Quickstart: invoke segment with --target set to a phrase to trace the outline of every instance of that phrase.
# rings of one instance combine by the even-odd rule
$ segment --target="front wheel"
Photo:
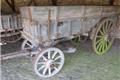
[[[57,48],[48,48],[43,50],[37,55],[36,56],[34,59],[33,64],[35,72],[38,76],[43,77],[51,77],[58,73],[62,68],[64,64],[64,55],[62,51]]]

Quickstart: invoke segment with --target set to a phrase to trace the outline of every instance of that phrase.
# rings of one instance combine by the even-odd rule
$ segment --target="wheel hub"
[[[108,40],[108,36],[107,33],[104,37],[104,40],[107,41]]]
[[[49,68],[53,63],[53,60],[47,60],[45,66]]]

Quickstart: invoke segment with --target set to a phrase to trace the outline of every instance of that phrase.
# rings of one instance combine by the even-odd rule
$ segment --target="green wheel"
[[[71,40],[71,42],[74,46],[78,48],[80,44],[80,36],[78,36],[76,37]]]
[[[113,42],[115,38],[114,36],[115,24],[114,20],[112,19],[104,18],[106,19],[104,19],[97,25],[93,40],[92,45],[93,43],[93,48],[96,54],[101,55],[105,53],[109,50],[112,45]]]

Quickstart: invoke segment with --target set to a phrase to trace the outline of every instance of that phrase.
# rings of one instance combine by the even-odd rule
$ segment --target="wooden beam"
[[[51,0],[52,6],[57,6],[57,0]]]
[[[29,1],[28,6],[32,5],[32,2],[34,6],[37,6],[36,0],[30,0],[30,3]]]
[[[30,6],[32,4],[32,0],[30,0],[30,1],[27,6]]]
[[[17,12],[15,6],[15,1],[13,0],[5,0],[6,2],[12,10],[15,14]]]
[[[109,5],[114,5],[114,1],[116,0],[109,0]]]
[[[34,6],[37,6],[36,0],[33,0]]]

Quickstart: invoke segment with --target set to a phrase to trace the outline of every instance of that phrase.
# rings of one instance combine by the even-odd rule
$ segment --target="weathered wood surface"
[[[115,16],[120,13],[120,7],[118,6],[58,6],[60,7],[47,6],[37,7],[34,6],[30,7],[23,7],[19,10],[21,10],[21,15],[23,22],[23,33],[25,33],[25,36],[24,34],[22,35],[26,37],[24,38],[28,38],[28,41],[31,37],[33,39],[32,43],[33,42],[36,40],[37,44],[38,42],[43,43],[47,41],[56,39],[64,37],[73,37],[74,35],[83,34],[90,31],[92,27],[93,27],[99,22],[101,18],[105,17],[109,17],[113,19],[114,19]]]
[[[65,19],[78,18],[78,17],[80,18],[85,17],[104,16],[114,15],[120,13],[120,9],[119,11],[120,6],[63,6],[57,7],[49,6],[45,7],[47,6],[37,7],[31,6],[33,7],[22,7],[21,10],[22,17],[27,19],[40,22],[43,21],[47,21],[48,19],[48,13],[50,9],[51,11],[51,18],[52,20],[56,19],[56,16],[58,16],[58,19]]]
[[[119,15],[118,23],[118,27],[117,31],[116,38],[120,38],[120,17]]]
[[[9,31],[14,30],[22,29],[22,24],[21,19],[19,15],[15,16],[17,15],[2,15],[1,17],[0,15],[1,18],[0,31],[1,32]]]
[[[61,5],[64,6],[62,5],[67,6],[70,5],[68,6],[75,5],[109,5],[109,1],[111,0],[55,0],[57,1],[57,5],[59,5],[59,6]],[[30,6],[31,4],[31,6],[35,4],[30,0],[15,0],[15,2],[16,10],[19,11],[19,7],[26,6]],[[5,1],[7,0],[1,0],[2,10],[1,10],[3,14],[13,13],[12,10]],[[34,0],[37,4],[37,6],[46,6],[44,5],[48,6],[52,5],[52,1],[51,3],[52,0]],[[114,5],[120,5],[120,0],[114,0]]]

